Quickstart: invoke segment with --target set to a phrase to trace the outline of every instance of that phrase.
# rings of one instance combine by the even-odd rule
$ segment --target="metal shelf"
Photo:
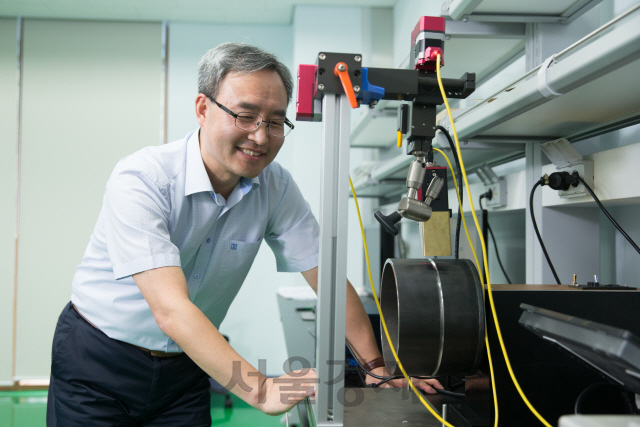
[[[640,87],[637,77],[640,73],[640,4],[556,55],[556,60],[547,70],[547,84],[562,96],[547,99],[538,89],[537,77],[538,67],[493,95],[463,111],[457,111],[454,118],[467,170],[482,163],[495,165],[524,156],[524,142],[541,142],[563,137],[573,142],[608,132],[640,122]],[[407,168],[413,158],[404,154],[383,163],[372,171],[369,177],[356,180],[356,190],[359,195],[374,197],[388,197],[403,193]],[[440,124],[451,129],[449,120],[445,117]],[[386,141],[385,147],[394,143],[390,136]],[[435,144],[448,149],[446,144]]]
[[[374,109],[367,110],[358,117],[352,125],[350,146],[361,148],[387,148],[391,146],[395,143],[395,132],[397,120],[397,108],[400,102],[395,101],[381,100]],[[363,106],[360,108],[367,108]]]
[[[406,192],[406,179],[409,165],[416,157],[405,154],[401,154],[375,167],[368,176],[356,178],[354,185],[358,197],[391,197]],[[492,165],[504,163],[522,157],[524,153],[524,144],[489,144],[469,142],[463,142],[461,146],[466,169],[470,170],[483,163],[488,163]],[[434,145],[444,151],[453,163],[453,157],[448,147],[446,147],[434,140]],[[435,160],[441,165],[447,165],[437,154]]]
[[[547,0],[514,1],[510,0],[446,0],[441,6],[441,16],[456,20],[504,22],[568,23],[598,4],[602,0],[556,0],[552,2]]]
[[[573,142],[608,132],[640,122],[640,87],[637,77],[640,73],[640,4],[556,55],[556,60],[547,70],[547,83],[555,91],[564,94],[556,98],[546,98],[538,89],[538,67],[497,93],[459,114],[456,120],[456,129],[461,140],[487,141],[524,141],[533,138],[548,140],[564,137]],[[440,124],[450,129],[450,122],[445,118]]]
[[[513,61],[524,53],[524,42],[526,35],[526,29],[524,24],[514,23],[491,23],[446,21],[445,65],[442,72],[444,78],[459,78],[466,72],[476,72],[476,82],[480,82],[485,78]],[[400,102],[396,101],[383,100],[374,109],[362,111],[352,124],[351,147],[370,148],[388,148],[395,145],[396,110]],[[408,56],[400,67],[408,67]]]

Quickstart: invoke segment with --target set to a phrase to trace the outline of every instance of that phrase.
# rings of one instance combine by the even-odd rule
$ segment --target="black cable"
[[[529,206],[530,214],[533,225],[535,231],[540,244],[549,266],[551,270],[558,285],[562,284],[561,283],[551,261],[541,237],[539,232],[535,218],[533,206],[533,199],[536,188],[545,181],[541,178],[533,187],[531,191],[530,196]]]
[[[374,383],[368,386],[375,388],[379,387],[379,386],[384,384],[397,378],[394,377],[390,377],[377,383]],[[403,378],[402,375],[401,378]]]
[[[464,379],[460,379],[462,380],[458,382],[450,385],[449,389],[452,390],[453,390],[465,384],[466,380],[463,378]]]
[[[352,354],[354,359],[360,368],[364,372],[368,375],[373,377],[374,378],[382,380],[387,380],[394,379],[403,378],[403,376],[397,376],[393,377],[381,376],[374,374],[366,369],[358,359],[349,342],[346,342],[347,347],[348,347]]]
[[[460,204],[458,208],[458,214],[456,226],[455,243],[455,250],[454,254],[456,259],[459,259],[459,246],[461,226],[462,216],[462,203],[463,199],[462,182],[462,175],[460,163],[454,143],[447,129],[439,125],[435,127],[436,130],[440,130],[444,134],[448,141],[453,154],[455,163],[457,168],[458,182],[460,200]]]
[[[451,376],[447,376],[446,379],[446,384],[447,388],[452,389],[451,384]]]
[[[493,242],[496,254],[497,259],[499,263],[501,269],[508,283],[509,284],[513,284],[512,283],[504,268],[499,255],[498,250],[497,244],[492,230],[489,224],[487,224],[490,235]]]
[[[352,353],[354,359],[358,365],[360,369],[368,375],[381,381],[377,383],[367,384],[365,379],[361,377],[361,379],[367,387],[378,387],[390,381],[398,379],[404,379],[404,375],[394,376],[381,376],[374,374],[366,369],[358,359],[349,342],[346,340],[346,345]],[[424,379],[433,379],[436,377],[428,376],[414,376],[411,378]]]
[[[348,347],[352,354],[354,359],[360,368],[364,372],[368,375],[374,378],[382,380],[387,381],[404,378],[402,375],[398,376],[381,376],[374,374],[366,369],[358,359],[349,342],[346,342],[347,347]],[[421,379],[431,379],[434,377],[414,377]]]
[[[509,284],[513,284],[512,283],[505,270],[502,263],[499,255],[497,243],[492,230],[487,220],[487,227],[494,245],[495,250],[497,259],[499,263],[501,269],[508,283]],[[483,210],[482,203],[482,197],[485,195],[481,195],[479,199],[479,203],[481,210]]]
[[[459,393],[446,390],[442,389],[436,389],[434,388],[438,394],[440,394],[448,396],[463,398],[465,397],[465,394],[463,393]]]
[[[404,376],[393,376],[385,379],[377,383],[369,384],[368,387],[372,387],[375,388],[388,382],[397,379],[404,379]],[[425,379],[434,379],[434,377],[426,376],[415,376],[410,378]],[[442,390],[443,394],[453,393],[442,389],[436,389],[435,387],[431,386],[433,389],[440,393]],[[455,392],[454,395],[457,394]]]
[[[479,204],[482,215],[482,222],[483,226],[482,237],[486,242],[486,247],[482,248],[487,250],[486,256],[487,258],[487,266],[488,264],[488,259],[489,255],[488,250],[488,242],[486,238],[484,226],[486,223],[488,226],[488,219],[485,215],[485,211],[482,206],[482,199],[490,196],[491,190],[479,195]],[[485,271],[484,264],[482,264],[482,272],[481,272],[483,279],[482,279],[486,284],[487,280],[488,273],[489,272]],[[482,257],[485,255],[481,253]],[[478,235],[480,232],[478,229]]]
[[[366,376],[361,369],[356,368],[357,373],[360,380],[365,387],[366,385]],[[351,354],[353,355],[353,359],[356,360],[356,363],[359,364],[359,362],[355,356],[355,355]]]
[[[610,214],[602,204],[593,191],[588,185],[582,178],[583,177],[578,176],[578,178],[585,187],[600,208],[603,212],[616,228],[625,238],[639,254],[640,253],[640,249],[638,246],[624,230],[620,226]]]

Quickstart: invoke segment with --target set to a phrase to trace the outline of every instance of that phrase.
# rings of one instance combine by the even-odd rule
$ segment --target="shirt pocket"
[[[246,277],[256,256],[263,239],[257,242],[244,242],[236,240],[228,240],[226,243],[221,267],[227,277],[232,278],[231,282],[239,287]]]

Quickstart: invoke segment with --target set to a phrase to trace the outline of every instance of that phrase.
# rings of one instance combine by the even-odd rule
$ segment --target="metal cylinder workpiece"
[[[380,292],[382,310],[393,345],[406,372],[412,376],[470,375],[477,371],[484,350],[485,316],[483,290],[475,265],[467,259],[388,259],[383,269]],[[386,366],[391,375],[402,375],[383,331],[382,348]]]

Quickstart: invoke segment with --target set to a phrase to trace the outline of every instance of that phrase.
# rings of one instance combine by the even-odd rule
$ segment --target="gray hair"
[[[231,72],[243,74],[249,74],[263,69],[276,71],[283,81],[287,96],[287,104],[292,100],[293,83],[290,71],[276,56],[257,47],[242,43],[224,43],[208,51],[199,62],[198,71],[198,92],[210,96],[215,99],[221,83],[225,76]]]

